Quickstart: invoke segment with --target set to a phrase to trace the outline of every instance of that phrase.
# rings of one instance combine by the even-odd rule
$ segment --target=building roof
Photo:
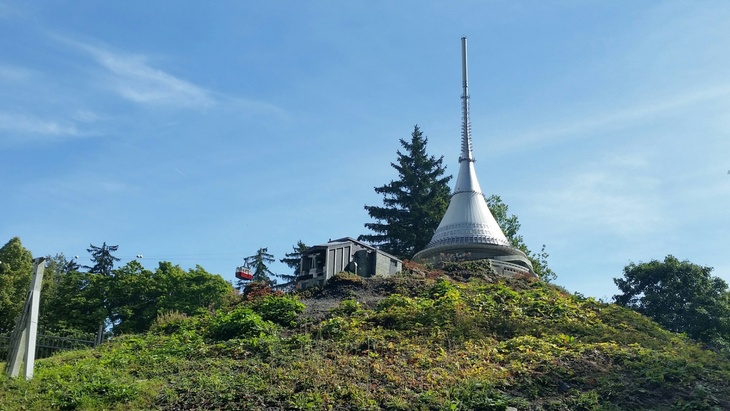
[[[310,252],[310,251],[326,249],[330,247],[344,245],[348,243],[353,243],[365,248],[375,251],[378,253],[393,259],[400,260],[400,259],[390,254],[371,245],[350,237],[338,238],[340,239],[331,240],[324,244],[319,244],[308,248],[304,253]]]

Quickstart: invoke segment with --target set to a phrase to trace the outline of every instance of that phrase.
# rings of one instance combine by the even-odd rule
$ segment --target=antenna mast
[[[469,116],[469,105],[468,82],[467,55],[467,41],[466,37],[461,37],[462,51],[462,81],[463,85],[462,104],[462,117],[463,122],[462,127],[462,151],[458,162],[467,161],[474,162],[475,161],[472,156],[472,150],[471,127]]]

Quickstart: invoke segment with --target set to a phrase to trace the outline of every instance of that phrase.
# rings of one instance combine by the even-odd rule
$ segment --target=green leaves
[[[442,165],[443,157],[437,158],[426,154],[427,139],[416,125],[412,134],[410,142],[400,139],[401,146],[405,149],[405,153],[397,152],[397,163],[390,164],[398,173],[398,178],[385,185],[375,188],[375,192],[383,195],[383,206],[364,206],[368,213],[376,222],[364,224],[373,234],[360,235],[359,239],[373,243],[385,251],[401,258],[409,258],[424,248],[430,240],[448,206],[450,191],[448,186],[451,176],[444,177],[445,169]]]
[[[220,310],[211,318],[209,329],[209,337],[218,340],[228,340],[234,338],[261,337],[274,334],[276,329],[273,323],[263,320],[260,315],[256,313],[249,307],[239,306],[230,311]]]
[[[11,330],[15,325],[16,319],[21,313],[30,284],[33,267],[32,256],[29,250],[25,249],[18,237],[14,237],[3,246],[0,250],[0,330]]]
[[[114,334],[131,333],[138,333],[147,331],[160,313],[174,311],[187,315],[194,315],[205,309],[221,306],[232,288],[222,277],[206,272],[201,266],[185,271],[181,267],[168,262],[161,262],[155,271],[146,270],[138,261],[134,260],[112,272],[109,276],[99,273],[85,273],[73,271],[63,274],[56,274],[54,292],[50,295],[46,305],[54,308],[43,313],[43,324],[47,327],[56,327],[94,332],[98,330],[99,325],[108,321]]]
[[[622,293],[612,297],[616,303],[625,306],[645,315],[672,331],[685,333],[692,338],[708,343],[712,343],[719,339],[727,342],[730,337],[730,308],[727,285],[722,279],[711,276],[712,268],[699,266],[688,261],[681,261],[669,254],[662,262],[655,260],[639,264],[631,263],[624,268],[623,278],[615,278],[614,281]]]
[[[255,254],[244,258],[245,263],[252,271],[253,277],[252,281],[257,281],[264,282],[270,285],[276,284],[272,277],[278,276],[269,269],[269,264],[273,263],[275,260],[274,256],[268,252],[268,248],[259,248]],[[238,279],[237,284],[237,289],[242,290],[247,282]]]
[[[546,247],[543,243],[540,253],[534,253],[528,248],[523,239],[522,235],[518,234],[521,225],[516,215],[508,215],[509,208],[498,195],[492,195],[486,199],[489,209],[505,235],[510,242],[512,246],[522,251],[531,261],[535,274],[541,279],[548,282],[555,280],[558,276],[548,266],[547,258],[550,256],[546,251]]]

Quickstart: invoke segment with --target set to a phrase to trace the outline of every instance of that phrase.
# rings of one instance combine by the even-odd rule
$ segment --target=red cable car
[[[251,272],[250,268],[249,268],[245,266],[240,266],[236,268],[235,277],[241,280],[249,281],[252,280],[253,276]]]

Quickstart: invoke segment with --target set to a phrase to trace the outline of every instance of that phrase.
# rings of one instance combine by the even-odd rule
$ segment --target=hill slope
[[[122,336],[96,349],[63,353],[38,362],[33,381],[0,379],[0,403],[2,410],[143,409],[180,410],[208,409],[365,410],[505,410],[508,406],[523,410],[730,410],[730,361],[656,325],[648,319],[623,308],[573,296],[553,286],[528,279],[498,279],[481,263],[463,263],[446,266],[443,271],[429,271],[417,266],[394,278],[366,280],[343,273],[324,289],[303,293],[297,298],[252,293],[234,308],[191,318],[173,314],[160,318],[150,334]]]

